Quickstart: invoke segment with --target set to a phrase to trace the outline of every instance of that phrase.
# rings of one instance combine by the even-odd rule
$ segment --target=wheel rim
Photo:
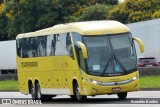
[[[79,91],[79,87],[77,85],[76,90],[76,96],[78,101],[81,100],[81,96]]]
[[[41,93],[39,88],[38,86],[37,93],[37,98],[40,99],[41,99]]]
[[[35,91],[33,87],[32,86],[31,93],[32,99],[35,99]]]

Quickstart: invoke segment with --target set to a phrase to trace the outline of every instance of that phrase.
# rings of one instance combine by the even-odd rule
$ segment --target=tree
[[[119,1],[117,0],[95,0],[96,2],[100,4],[113,5],[117,5]]]
[[[81,16],[80,15],[80,20],[84,21],[97,20],[106,20],[108,17],[108,11],[110,7],[106,5],[102,4],[96,4],[98,5],[88,7],[86,8],[85,9]]]
[[[3,13],[1,14],[0,15],[0,41],[3,41],[8,39],[6,30],[8,22],[7,16]]]
[[[5,9],[5,11],[8,18],[9,18],[7,32],[9,38],[12,39],[16,39],[14,38],[18,35],[16,34],[30,32],[34,31],[48,27],[50,27],[54,25],[55,24],[57,24],[59,19],[58,13],[59,11],[57,7],[52,0],[16,0],[5,0],[6,11]]]
[[[158,18],[159,17],[158,12],[155,12],[160,9],[160,0],[126,0],[125,2],[113,7],[109,12],[109,18],[115,20],[117,20],[123,23],[128,23],[140,21],[148,20],[153,18],[154,17]],[[154,14],[156,15],[153,15]]]
[[[154,19],[156,18],[160,18],[160,10],[158,10],[154,12],[151,17]]]

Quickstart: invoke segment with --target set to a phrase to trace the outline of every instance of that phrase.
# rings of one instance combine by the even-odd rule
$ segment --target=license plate
[[[117,88],[112,88],[112,91],[120,91],[122,89],[119,87],[115,87]]]

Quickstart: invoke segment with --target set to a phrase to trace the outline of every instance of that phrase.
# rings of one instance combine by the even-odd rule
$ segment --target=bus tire
[[[121,100],[122,100],[126,99],[127,95],[127,92],[122,92],[124,93],[117,93],[118,98]]]
[[[35,89],[33,86],[33,84],[31,84],[29,88],[30,88],[31,92],[31,96],[33,100],[36,100],[36,96]]]
[[[38,82],[36,85],[36,91],[35,89],[36,94],[36,98],[37,100],[48,101],[52,100],[52,97],[55,97],[52,95],[42,95],[41,92],[40,86]]]
[[[70,95],[70,97],[74,102],[76,100],[76,96],[74,95]]]
[[[36,83],[35,91],[36,95],[36,99],[39,100],[41,100],[42,96],[41,97],[41,92],[39,83]]]
[[[77,101],[80,102],[85,101],[87,98],[87,96],[81,95],[80,94],[78,83],[77,82],[74,86],[74,94]],[[73,98],[74,98],[74,97],[73,96]]]

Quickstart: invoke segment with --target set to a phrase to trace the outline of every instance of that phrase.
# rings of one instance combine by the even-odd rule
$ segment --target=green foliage
[[[19,0],[5,0],[5,7],[6,5],[5,11],[9,19],[8,23],[7,32],[9,38],[14,40],[17,34],[22,33],[29,32],[53,26],[55,24],[57,24],[58,16],[59,16],[58,11],[58,9],[52,0],[23,0],[23,2]]]
[[[117,0],[95,0],[97,3],[110,5],[117,5],[119,1]]]
[[[103,20],[110,19],[117,20],[123,23],[128,23],[146,20],[157,18],[160,18],[160,0],[126,0],[124,3],[118,4],[118,0],[0,0],[0,40],[13,39],[17,36],[17,34],[35,31],[41,29],[45,28],[50,27],[56,24],[61,23],[80,21],[95,20]]]
[[[91,6],[86,8],[80,17],[80,20],[84,21],[97,20],[104,20],[108,18],[108,14],[109,6],[102,4],[96,4],[98,5]]]
[[[160,10],[158,10],[154,12],[151,17],[154,19],[156,18],[160,18]]]
[[[17,34],[35,31],[41,29],[53,26],[54,25],[59,23],[63,23],[76,21],[83,20],[95,20],[106,19],[107,15],[106,15],[108,11],[104,9],[108,9],[108,7],[104,5],[99,5],[102,3],[112,5],[118,4],[118,0],[68,0],[2,0],[1,4],[5,5],[0,7],[0,10],[6,18],[0,17],[0,21],[3,22],[3,19],[5,23],[1,23],[0,26],[1,27],[5,29],[2,29],[5,34],[10,39],[14,39],[18,35]],[[97,14],[99,17],[95,18]],[[92,13],[87,13],[87,12],[91,12]],[[94,16],[92,18],[91,14],[92,15]],[[87,14],[89,15],[91,16],[87,16]],[[1,8],[6,7],[3,9]],[[88,7],[91,6],[90,8]]]
[[[154,18],[158,18],[160,17],[159,13],[160,7],[160,0],[126,0],[125,2],[116,6],[110,10],[109,14],[109,18],[115,20],[117,20],[123,23],[128,23],[147,20]]]
[[[7,16],[3,13],[1,14],[0,15],[0,41],[3,41],[8,39],[7,35],[6,34],[6,29],[8,24],[8,20]]]

